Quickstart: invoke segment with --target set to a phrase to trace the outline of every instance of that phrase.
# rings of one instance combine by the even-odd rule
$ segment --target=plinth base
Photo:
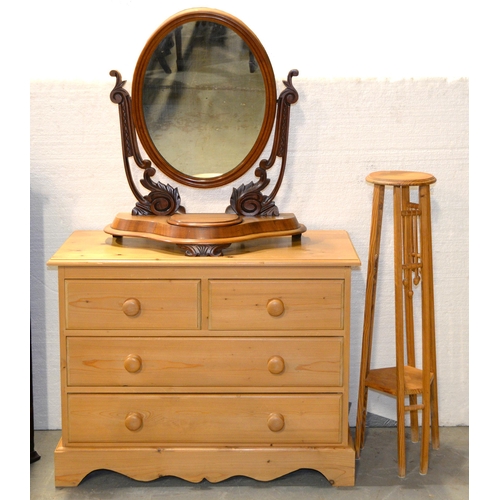
[[[55,485],[59,487],[68,487],[77,486],[87,474],[95,470],[104,469],[113,471],[139,481],[149,481],[165,476],[175,476],[194,483],[200,482],[204,479],[214,483],[222,481],[232,476],[241,475],[261,481],[268,481],[303,468],[316,470],[323,474],[333,486],[353,486],[355,478],[355,455],[352,441],[349,439],[349,447],[276,447],[242,448],[190,447],[174,448],[142,447],[116,448],[64,447],[60,441],[55,451]]]

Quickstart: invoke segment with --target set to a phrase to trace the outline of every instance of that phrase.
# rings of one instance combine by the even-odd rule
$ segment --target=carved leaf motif
[[[254,183],[253,181],[245,185],[243,184],[238,188],[233,188],[233,192],[230,201],[230,207],[236,214],[247,216],[254,216],[258,215],[275,216],[279,215],[279,211],[274,202],[266,196],[262,194],[261,189],[267,185],[268,181],[264,183]]]
[[[149,209],[149,204],[147,205],[142,204],[144,203],[138,202],[137,202],[131,213],[133,214],[131,215],[140,215],[138,216],[145,215],[153,215],[151,211]]]
[[[198,257],[202,256],[215,257],[223,255],[223,250],[231,245],[229,244],[223,244],[219,245],[215,244],[214,245],[206,244],[188,244],[186,245],[182,244],[177,245],[185,251],[185,255],[191,257]]]
[[[261,211],[261,215],[266,216],[279,216],[279,210],[278,208],[272,200],[267,201],[268,196],[267,198],[266,196],[266,200],[264,203]]]
[[[151,175],[155,173],[155,169],[147,169],[140,183],[151,192],[144,197],[145,202],[137,203],[135,210],[146,211],[140,215],[170,215],[177,212],[185,213],[185,209],[180,205],[181,199],[177,188],[161,183],[160,181],[156,182],[151,179]]]

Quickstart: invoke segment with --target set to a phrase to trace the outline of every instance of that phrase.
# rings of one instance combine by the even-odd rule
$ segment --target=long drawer
[[[79,330],[86,329],[200,329],[200,280],[65,280],[66,328]]]
[[[343,338],[215,338],[117,337],[67,337],[67,373],[69,386],[121,386],[226,387],[309,387],[314,386],[333,387],[342,385]]]
[[[68,444],[89,443],[130,444],[128,443],[194,445],[202,443],[237,446],[251,445],[305,445],[338,444],[341,440],[341,418],[342,394],[302,395],[148,395],[68,394],[68,411],[69,417]]]
[[[291,280],[210,280],[209,291],[210,304],[209,319],[209,329],[214,330],[334,330],[343,329],[343,280]]]

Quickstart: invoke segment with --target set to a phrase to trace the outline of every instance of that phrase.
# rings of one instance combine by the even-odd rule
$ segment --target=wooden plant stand
[[[430,187],[436,180],[431,174],[401,171],[383,171],[369,174],[367,181],[374,184],[374,190],[365,304],[363,336],[355,446],[357,459],[364,444],[368,393],[369,388],[397,398],[398,458],[399,476],[404,477],[406,473],[405,452],[405,412],[410,411],[412,442],[419,440],[418,411],[422,410],[422,426],[420,470],[421,474],[427,474],[429,449],[429,430],[432,430],[432,444],[434,449],[439,448],[438,408],[435,333],[430,193]],[[374,369],[370,367],[382,223],[385,187],[393,186],[395,310],[396,366]],[[414,332],[413,287],[421,284],[422,316],[422,359],[421,368],[416,368]],[[419,203],[412,203],[409,198],[412,185],[418,187]],[[410,404],[404,403],[407,396]],[[406,343],[406,362],[405,357],[405,339]],[[416,399],[421,396],[421,403]]]

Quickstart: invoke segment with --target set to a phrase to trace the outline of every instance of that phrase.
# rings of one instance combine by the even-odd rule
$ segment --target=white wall
[[[365,182],[366,174],[378,170],[419,170],[434,174],[438,181],[432,188],[432,204],[440,417],[442,425],[467,425],[469,421],[468,267],[469,251],[469,81],[461,57],[465,48],[459,42],[463,29],[463,13],[434,6],[432,16],[424,7],[417,11],[398,10],[401,3],[331,2],[325,16],[322,1],[307,1],[308,10],[289,7],[279,2],[221,0],[210,5],[238,16],[256,33],[270,54],[280,90],[289,70],[297,67],[301,74],[294,80],[300,99],[292,109],[287,175],[276,200],[281,212],[292,212],[310,229],[347,229],[364,265],[354,270],[352,292],[351,425],[355,417],[371,206],[372,186]],[[129,211],[135,203],[123,173],[117,106],[108,99],[114,83],[108,71],[118,69],[130,87],[135,62],[149,36],[168,16],[196,4],[184,0],[173,3],[164,1],[126,0],[78,3],[57,1],[35,3],[30,37],[35,56],[30,58],[31,102],[30,118],[31,140],[30,198],[31,208],[30,312],[32,328],[35,428],[60,429],[57,272],[44,264],[71,233],[79,229],[103,229],[119,211]],[[393,311],[390,227],[391,198],[389,194],[384,234],[373,366],[392,363]],[[394,400],[371,393],[369,411],[395,419]],[[190,212],[205,211],[206,204],[194,190],[179,186],[184,204]],[[201,193],[213,201],[213,210],[225,210],[230,188]]]

